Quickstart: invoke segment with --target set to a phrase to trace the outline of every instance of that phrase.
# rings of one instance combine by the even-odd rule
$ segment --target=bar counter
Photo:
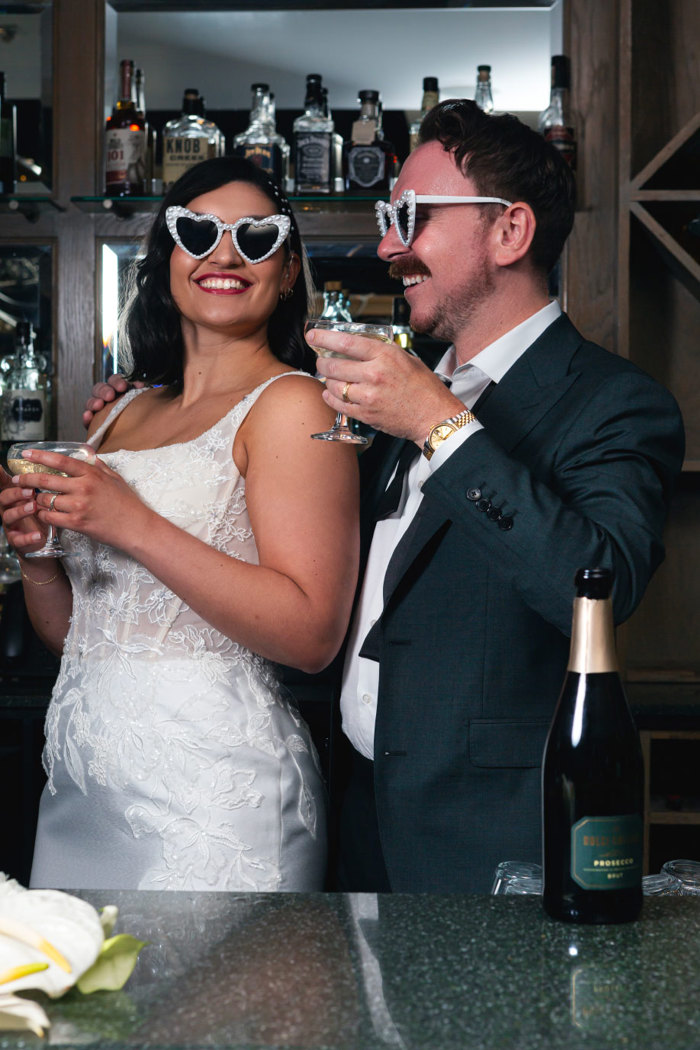
[[[627,1050],[680,1050],[700,1047],[700,898],[646,898],[641,921],[620,926],[576,927],[553,922],[544,915],[538,898],[418,895],[250,894],[86,891],[79,894],[96,906],[114,903],[120,908],[117,932],[128,932],[149,942],[124,990],[84,997],[75,992],[46,1007],[52,1024],[47,1043],[55,1047],[164,1048],[180,1047],[341,1050],[378,1050],[386,1047],[427,1050],[555,1050],[623,1048]],[[42,1045],[34,1036],[0,1034],[0,1048],[29,1048]]]

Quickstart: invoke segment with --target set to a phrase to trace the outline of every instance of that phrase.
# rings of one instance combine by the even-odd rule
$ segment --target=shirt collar
[[[554,300],[490,344],[477,354],[468,362],[455,368],[456,354],[454,345],[449,347],[435,368],[435,372],[443,381],[450,382],[468,370],[476,367],[491,381],[498,383],[515,362],[525,351],[562,313],[558,300]]]

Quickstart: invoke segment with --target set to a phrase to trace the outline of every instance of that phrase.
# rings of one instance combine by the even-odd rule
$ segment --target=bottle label
[[[377,136],[377,124],[376,120],[366,119],[364,120],[360,119],[352,123],[350,141],[358,145],[371,145]]]
[[[331,154],[331,133],[317,133],[299,133],[296,138],[295,173],[296,187],[315,187],[330,190]]]
[[[244,144],[235,149],[235,154],[249,160],[277,179],[281,179],[282,171],[282,162],[280,149],[274,144],[255,143],[253,144]]]
[[[562,155],[572,169],[576,169],[577,150],[574,129],[563,125],[553,125],[545,129],[544,136],[545,140],[551,143]]]
[[[629,889],[640,884],[642,873],[642,857],[643,835],[642,821],[640,815],[620,815],[622,816],[584,817],[571,828],[571,878],[584,889],[599,890]]]
[[[19,389],[10,389],[3,395],[2,414],[2,440],[43,440],[45,436],[45,395],[43,390]]]
[[[106,141],[105,182],[107,188],[129,184],[137,188],[142,186],[145,178],[146,168],[145,156],[146,152],[146,139],[143,129],[111,129],[107,132]]]
[[[163,138],[163,165],[162,174],[164,186],[168,188],[188,169],[198,163],[216,156],[216,144],[210,142],[208,137],[187,137],[169,136]]]
[[[349,180],[364,188],[369,188],[383,182],[385,175],[385,155],[381,148],[377,146],[352,147],[348,155],[348,174]]]

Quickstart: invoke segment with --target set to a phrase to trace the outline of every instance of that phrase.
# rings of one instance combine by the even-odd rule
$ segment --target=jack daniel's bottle
[[[294,193],[299,194],[329,194],[333,188],[333,140],[334,122],[325,111],[325,102],[321,75],[311,74],[306,77],[306,92],[304,106],[305,112],[295,119],[293,127],[294,165]]]
[[[388,192],[393,185],[398,173],[398,159],[393,145],[383,138],[380,95],[377,90],[363,90],[359,92],[360,114],[353,124],[350,141],[345,144],[344,153],[344,168],[346,191],[358,193],[377,193]]]
[[[542,770],[544,881],[543,906],[552,918],[575,923],[619,923],[636,919],[642,906],[643,768],[639,737],[617,671],[611,602],[612,572],[606,568],[580,569],[577,574],[568,670],[547,739]]]

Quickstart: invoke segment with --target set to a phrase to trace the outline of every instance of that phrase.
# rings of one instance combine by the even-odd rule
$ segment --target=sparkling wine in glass
[[[90,445],[78,442],[60,441],[27,441],[13,444],[7,452],[7,465],[9,473],[25,475],[40,473],[69,477],[67,473],[23,457],[23,450],[31,449],[58,453],[90,463],[94,463],[96,459],[95,451]],[[56,529],[49,525],[46,543],[40,550],[23,554],[26,558],[49,557],[64,557],[72,554],[62,548]]]
[[[393,343],[393,329],[391,325],[338,320],[326,318],[309,318],[305,325],[305,333],[315,328],[349,333],[388,343]],[[369,443],[369,439],[351,429],[346,414],[339,412],[333,425],[330,430],[310,435],[314,439],[330,441],[342,441],[348,443],[364,445]],[[344,358],[344,354],[314,346],[312,348],[318,356]]]

